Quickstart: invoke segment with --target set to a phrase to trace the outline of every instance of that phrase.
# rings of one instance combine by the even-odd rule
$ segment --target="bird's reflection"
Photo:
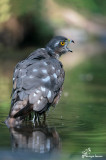
[[[48,153],[53,152],[57,150],[59,150],[60,146],[60,139],[58,134],[55,128],[50,128],[46,126],[40,126],[26,125],[22,125],[24,126],[19,126],[12,128],[10,128],[11,139],[12,147],[13,151],[18,150],[32,151],[38,153]]]

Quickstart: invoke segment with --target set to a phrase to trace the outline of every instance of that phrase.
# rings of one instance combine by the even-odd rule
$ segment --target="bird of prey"
[[[11,106],[8,118],[6,119],[6,123],[9,125],[15,125],[22,121],[26,116],[30,115],[31,112],[35,112],[35,113],[39,118],[39,115],[44,114],[45,116],[45,112],[49,109],[50,106],[55,106],[58,102],[60,98],[62,90],[65,74],[62,63],[58,60],[61,55],[66,53],[67,52],[72,52],[72,50],[68,48],[68,44],[72,42],[74,43],[74,41],[62,36],[57,36],[55,37],[49,41],[45,48],[41,48],[36,50],[32,53],[24,60],[18,63],[15,68],[13,76],[13,86],[12,95]]]

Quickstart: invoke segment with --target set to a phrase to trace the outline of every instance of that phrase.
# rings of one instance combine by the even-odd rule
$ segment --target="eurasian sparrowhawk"
[[[57,36],[50,40],[50,41],[46,46],[45,48],[41,48],[36,50],[32,53],[24,60],[18,63],[15,68],[13,76],[13,85],[12,96],[11,107],[9,115],[6,121],[10,126],[12,122],[13,123],[16,124],[23,119],[33,111],[39,115],[40,115],[46,112],[50,106],[55,106],[57,103],[60,97],[62,91],[62,87],[64,80],[65,73],[64,72],[62,63],[57,59],[63,54],[67,52],[72,52],[68,47],[69,42],[70,43],[75,41],[71,40],[70,40],[62,36]]]

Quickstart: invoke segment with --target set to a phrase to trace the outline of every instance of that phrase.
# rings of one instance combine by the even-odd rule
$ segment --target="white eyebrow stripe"
[[[54,46],[57,47],[59,44],[59,42],[56,42]]]
[[[55,73],[53,74],[54,78],[57,78],[57,75]]]
[[[42,69],[43,74],[44,73],[47,73],[47,70],[46,69]]]
[[[46,76],[48,77],[42,79],[43,82],[48,82],[50,80],[50,76]]]
[[[51,91],[49,90],[47,97],[48,99],[51,98]]]

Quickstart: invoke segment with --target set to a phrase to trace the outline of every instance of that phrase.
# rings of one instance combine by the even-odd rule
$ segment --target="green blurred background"
[[[62,35],[74,40],[76,44],[72,46],[73,54],[68,53],[60,58],[63,64],[66,72],[66,76],[62,98],[55,110],[55,111],[49,113],[48,120],[50,125],[56,126],[59,134],[62,138],[63,148],[62,146],[63,153],[73,154],[80,153],[87,148],[91,147],[93,151],[91,152],[106,155],[106,125],[105,127],[106,119],[106,60],[105,62],[106,56],[106,0],[29,0],[0,0],[0,121],[4,120],[8,113],[10,105],[10,96],[12,88],[12,76],[14,67],[18,61],[22,60],[28,56],[35,48],[44,47],[51,38],[56,35]],[[1,146],[7,147],[10,146],[9,139],[9,134],[2,124],[2,131],[0,135]],[[62,125],[64,125],[63,130],[58,127]],[[62,123],[61,121],[61,117],[63,117]]]

